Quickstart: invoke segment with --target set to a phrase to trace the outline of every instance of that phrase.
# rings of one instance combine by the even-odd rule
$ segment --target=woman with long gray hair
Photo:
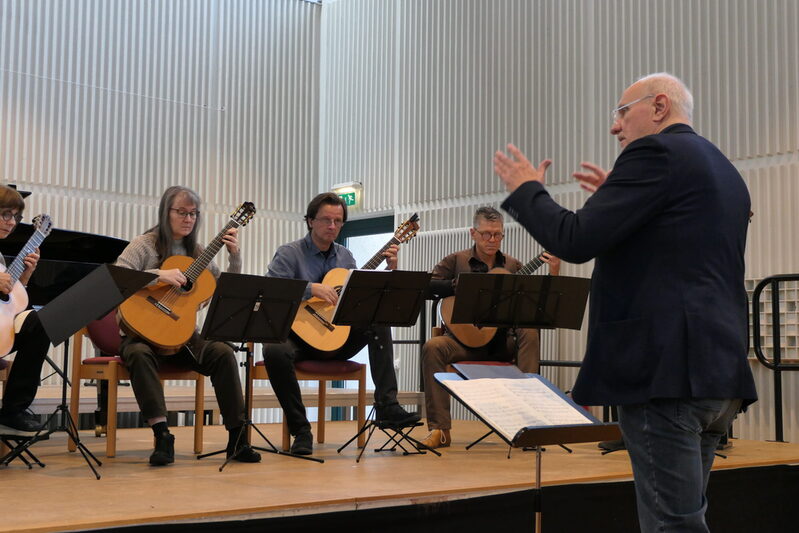
[[[222,342],[202,341],[196,331],[191,339],[174,355],[166,355],[145,339],[134,334],[123,335],[120,354],[130,374],[134,393],[145,420],[152,429],[155,436],[155,448],[149,459],[150,465],[160,466],[174,462],[174,436],[169,432],[164,392],[158,374],[158,367],[165,363],[183,365],[211,378],[225,426],[230,434],[226,455],[242,462],[259,462],[261,457],[245,440],[237,441],[246,416],[237,362],[231,346]],[[197,257],[205,250],[197,241],[197,232],[201,222],[201,201],[197,193],[186,187],[172,185],[162,194],[158,214],[158,224],[132,240],[119,257],[116,264],[123,267],[154,273],[159,277],[152,282],[180,287],[186,285],[188,280],[179,268],[160,269],[166,258],[177,255]],[[232,228],[221,238],[228,252],[228,272],[240,273],[242,264],[236,228]],[[219,267],[211,260],[207,268],[218,279],[220,272]]]

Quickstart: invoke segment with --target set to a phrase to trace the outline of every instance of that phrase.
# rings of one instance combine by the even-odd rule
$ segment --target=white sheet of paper
[[[532,426],[539,426],[543,427],[565,425],[593,424],[591,419],[561,397],[538,379],[507,379],[488,378],[469,380],[446,380],[447,385],[454,393],[483,419],[510,441],[521,428]]]

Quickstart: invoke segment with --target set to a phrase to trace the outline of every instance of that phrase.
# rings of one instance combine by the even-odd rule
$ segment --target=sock
[[[233,449],[235,445],[242,427],[242,426],[235,427],[237,428],[228,429],[229,437],[227,448],[229,449]],[[246,433],[241,435],[241,444],[246,443]]]
[[[156,438],[164,434],[168,434],[169,430],[168,426],[166,422],[159,422],[151,426],[151,428]]]

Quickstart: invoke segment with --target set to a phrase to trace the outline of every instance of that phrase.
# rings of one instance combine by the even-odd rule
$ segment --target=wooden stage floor
[[[507,460],[507,446],[492,437],[468,451],[463,446],[483,434],[484,426],[478,422],[455,421],[454,447],[442,449],[442,458],[432,454],[407,456],[392,452],[374,453],[378,432],[358,465],[355,461],[357,449],[351,446],[338,455],[335,451],[355,430],[353,422],[327,423],[327,442],[316,447],[316,455],[326,461],[322,464],[267,453],[260,464],[231,463],[220,473],[220,455],[199,461],[191,454],[192,428],[176,427],[176,464],[156,469],[145,464],[153,443],[150,429],[120,429],[117,458],[105,460],[105,440],[95,438],[92,432],[82,432],[83,443],[104,463],[99,469],[103,479],[96,480],[80,455],[66,452],[66,437],[62,432],[32,449],[47,466],[30,470],[18,461],[0,470],[0,497],[4,510],[0,531],[54,531],[155,523],[257,518],[342,511],[445,501],[530,489],[534,479],[534,454],[515,450]],[[542,477],[545,486],[626,479],[632,478],[626,451],[602,456],[594,443],[574,445],[572,455],[556,446],[549,446],[543,457]],[[716,459],[715,469],[799,463],[799,445],[735,440],[726,459]],[[205,451],[215,450],[225,445],[227,434],[221,426],[211,426],[205,431]],[[268,424],[258,426],[276,444],[280,442],[280,425]],[[427,434],[421,426],[413,432],[418,439]]]

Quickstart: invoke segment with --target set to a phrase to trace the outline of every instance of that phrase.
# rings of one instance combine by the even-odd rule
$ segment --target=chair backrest
[[[103,354],[115,356],[119,355],[121,340],[119,333],[119,327],[116,320],[116,309],[101,318],[87,325],[88,336],[92,342]]]

